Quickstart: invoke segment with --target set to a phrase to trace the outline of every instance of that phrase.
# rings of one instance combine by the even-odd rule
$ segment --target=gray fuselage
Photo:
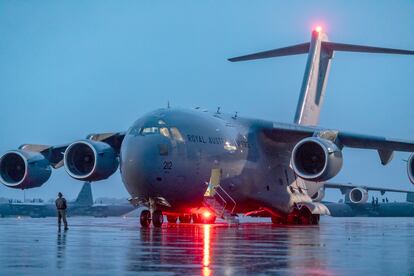
[[[294,145],[275,141],[266,137],[262,130],[271,128],[274,123],[261,120],[249,119],[218,113],[210,113],[197,110],[189,110],[168,108],[156,110],[138,119],[127,132],[123,141],[120,154],[120,171],[126,188],[133,198],[138,198],[145,203],[151,198],[164,198],[172,207],[160,206],[163,210],[170,212],[185,213],[202,206],[203,197],[213,169],[221,169],[221,187],[236,201],[236,212],[243,213],[264,209],[270,213],[290,213],[295,203],[310,201],[304,181],[296,177],[290,166],[291,151]]]

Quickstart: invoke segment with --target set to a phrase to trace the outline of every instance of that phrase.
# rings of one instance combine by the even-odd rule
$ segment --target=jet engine
[[[6,186],[18,189],[27,189],[39,187],[45,183],[49,178],[51,174],[51,167],[48,160],[43,155],[39,153],[20,150],[14,150],[6,153],[0,157],[0,182]]]
[[[358,188],[358,187],[350,190],[347,196],[347,199],[349,199],[349,202],[354,203],[366,203],[368,200],[368,191],[362,188]]]
[[[323,197],[324,199],[325,194],[325,190],[322,188],[318,190],[315,194],[311,196],[312,201],[314,202],[318,202],[322,201]]]
[[[414,184],[414,154],[412,154],[408,160],[407,165],[407,171],[409,179],[412,184]]]
[[[117,170],[119,163],[117,155],[113,148],[108,144],[103,142],[88,140],[82,140],[73,143],[68,146],[64,154],[64,166],[67,173],[73,178],[86,181],[96,181],[105,179],[112,175]]]
[[[314,137],[306,138],[297,143],[292,152],[291,163],[296,174],[300,177],[306,180],[315,181],[319,182],[328,180],[337,175],[340,170],[341,170],[343,161],[341,151],[335,143],[325,139]]]

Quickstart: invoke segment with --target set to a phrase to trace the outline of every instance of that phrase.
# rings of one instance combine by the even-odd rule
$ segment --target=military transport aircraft
[[[414,142],[348,133],[329,128],[325,129],[317,126],[326,88],[327,79],[334,51],[342,51],[414,55],[413,51],[354,45],[328,42],[326,34],[318,27],[312,33],[310,42],[273,50],[232,58],[232,62],[302,54],[308,53],[308,58],[294,123],[283,123],[247,118],[216,112],[206,112],[200,109],[190,110],[171,108],[161,108],[141,117],[125,132],[94,134],[88,135],[86,139],[58,146],[51,146],[26,144],[5,153],[0,159],[0,179],[3,184],[12,188],[27,189],[41,186],[51,176],[51,168],[57,169],[63,166],[70,176],[81,181],[97,181],[108,178],[119,168],[123,182],[130,195],[132,204],[147,206],[149,210],[142,210],[140,218],[141,226],[148,227],[151,223],[156,227],[161,227],[165,214],[169,223],[182,222],[214,222],[217,215],[232,223],[237,223],[237,214],[269,216],[275,224],[318,224],[319,216],[330,213],[322,203],[312,202],[311,197],[322,187],[323,183],[337,175],[342,166],[342,148],[347,147],[377,150],[383,166],[391,161],[394,151],[414,152]],[[414,159],[411,155],[408,164],[408,177],[414,182]]]
[[[345,202],[353,204],[360,204],[367,203],[369,198],[368,193],[370,191],[375,191],[380,192],[382,196],[387,192],[408,194],[406,195],[409,196],[414,195],[414,191],[398,189],[380,187],[376,187],[361,185],[357,185],[350,183],[345,184],[343,183],[325,182],[318,192],[314,193],[312,197],[311,197],[313,201],[318,202],[322,201],[325,195],[325,189],[338,189],[345,197]],[[412,200],[411,198],[409,201],[407,196],[407,201],[411,202]]]
[[[391,189],[380,187],[373,187],[362,185],[347,184],[326,182],[320,190],[312,196],[313,201],[322,202],[328,209],[332,217],[352,217],[356,216],[371,217],[414,217],[414,192],[409,190]],[[370,191],[375,191],[380,192],[383,197],[388,192],[406,194],[406,202],[391,202],[386,198],[382,198],[382,201],[372,196],[370,199],[368,192]],[[339,189],[344,196],[345,196],[344,201],[338,203],[323,201],[325,189]]]

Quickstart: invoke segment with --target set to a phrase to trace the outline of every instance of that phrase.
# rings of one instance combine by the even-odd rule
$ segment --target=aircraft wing
[[[19,147],[19,149],[32,152],[36,152],[40,153],[49,161],[51,166],[56,169],[63,166],[63,159],[64,153],[66,149],[70,144],[70,143],[61,145],[53,146],[44,145],[28,144],[24,144]],[[123,139],[125,135],[125,132],[115,132],[113,133],[107,133],[89,134],[85,139],[96,141],[101,141],[109,144],[118,154],[120,149]]]
[[[378,187],[372,187],[363,185],[345,184],[339,183],[327,182],[324,184],[324,188],[338,189],[342,191],[343,190],[347,190],[355,188],[363,188],[364,190],[371,191],[377,191],[381,192],[382,196],[385,192],[407,193],[411,193],[414,192],[414,191],[397,189]]]
[[[340,147],[345,147],[377,150],[380,156],[381,162],[384,165],[388,164],[391,160],[394,151],[410,152],[414,152],[414,141],[404,140],[375,136],[357,134],[315,127],[292,124],[273,123],[273,128],[268,129],[264,129],[265,135],[271,139],[276,141],[295,144],[301,140],[308,137],[318,137],[327,139],[333,141]]]

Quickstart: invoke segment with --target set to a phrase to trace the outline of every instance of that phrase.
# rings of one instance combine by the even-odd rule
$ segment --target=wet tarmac
[[[213,225],[167,224],[161,229],[141,229],[138,225],[138,220],[134,218],[69,218],[70,231],[58,233],[54,218],[37,219],[29,218],[0,218],[0,275],[74,275],[110,275],[141,274],[154,275],[161,274],[180,275],[184,274],[199,275],[285,274],[292,275],[414,275],[414,218],[338,218],[324,217],[319,226],[276,227],[256,219],[247,219],[238,227],[229,227],[222,223]]]

